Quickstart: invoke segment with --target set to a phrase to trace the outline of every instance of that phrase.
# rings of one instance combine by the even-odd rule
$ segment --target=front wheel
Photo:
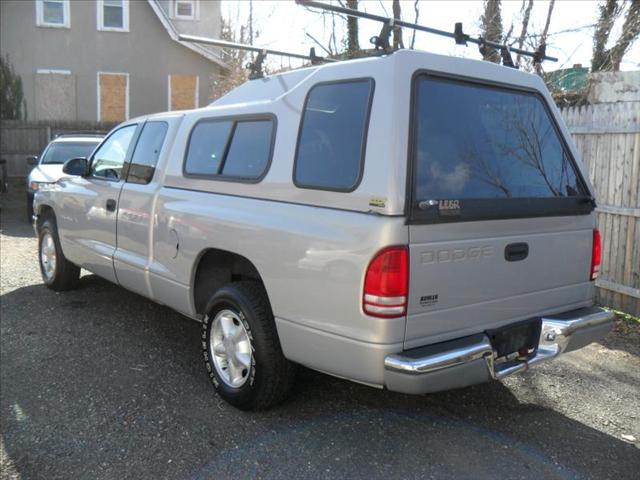
[[[207,306],[207,314],[203,323],[202,347],[206,366],[211,380],[217,393],[229,403],[243,410],[260,410],[270,408],[285,399],[293,383],[295,372],[295,366],[285,358],[282,352],[269,302],[263,286],[256,282],[242,281],[229,284],[215,293]]]
[[[30,224],[33,220],[33,216],[34,212],[33,207],[34,194],[32,193],[27,193],[27,199],[26,212],[27,220]]]
[[[39,258],[40,268],[43,280],[46,286],[51,289],[57,291],[63,291],[72,289],[76,286],[80,275],[80,268],[75,265],[65,258],[61,248],[54,219],[49,218],[44,220],[38,229]]]

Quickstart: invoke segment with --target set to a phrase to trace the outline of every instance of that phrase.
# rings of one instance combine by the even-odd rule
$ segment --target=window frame
[[[213,180],[251,184],[256,184],[261,182],[270,171],[274,153],[277,129],[278,124],[276,115],[270,112],[265,113],[249,114],[201,118],[196,121],[192,126],[188,135],[183,155],[182,170],[183,177],[187,178]],[[232,122],[232,124],[224,144],[223,152],[221,162],[223,166],[229,151],[232,141],[234,137],[237,124],[243,122],[260,121],[271,120],[272,128],[269,149],[269,155],[263,173],[257,178],[216,174],[192,173],[187,172],[187,165],[188,155],[192,137],[195,130],[199,124],[204,123]]]
[[[128,123],[113,129],[95,148],[90,157],[89,166],[90,173],[87,178],[118,183],[119,182],[125,183],[129,172],[129,165],[134,151],[137,144],[138,138],[141,132],[141,127],[144,123],[139,123]],[[116,133],[121,130],[132,126],[136,127],[127,150],[123,164],[121,178],[116,179],[100,176],[93,175],[93,166],[95,159],[95,155],[102,146]]]
[[[115,27],[108,27],[104,25],[104,6],[105,8],[104,0],[96,0],[96,7],[97,29],[98,31],[127,33],[129,30],[129,0],[122,0],[123,18],[123,25],[121,28]]]
[[[360,185],[363,178],[366,155],[368,136],[370,125],[371,114],[376,84],[374,77],[357,77],[353,78],[319,82],[311,86],[307,92],[300,117],[297,135],[292,174],[292,179],[294,186],[300,189],[304,189],[345,193],[350,193],[356,190]],[[349,188],[344,188],[324,187],[316,185],[308,185],[296,181],[296,173],[299,157],[300,142],[304,125],[304,119],[307,107],[311,94],[316,87],[331,85],[338,85],[356,83],[361,83],[366,81],[370,86],[366,112],[364,122],[360,148],[359,170],[358,175],[353,185]]]
[[[35,4],[36,18],[36,26],[46,28],[63,28],[70,29],[70,0],[51,0],[57,3],[61,3],[63,6],[63,23],[54,23],[46,22],[44,18],[44,0],[36,0]]]
[[[172,18],[179,20],[186,20],[193,21],[197,19],[196,12],[197,4],[197,0],[172,0]],[[178,14],[178,3],[187,3],[191,5],[191,16],[186,16]]]
[[[596,207],[595,201],[572,152],[545,97],[538,90],[522,86],[423,69],[414,71],[411,80],[411,85],[407,158],[407,175],[406,179],[405,212],[408,224],[434,224],[489,220],[584,215],[590,214]],[[416,199],[415,176],[417,158],[416,154],[417,118],[417,96],[418,84],[421,77],[427,77],[450,82],[510,92],[523,93],[536,97],[542,105],[569,161],[574,170],[578,183],[587,196],[579,197],[525,197],[508,199],[498,198],[460,199],[460,204],[472,202],[466,208],[470,213],[458,216],[439,216],[418,208],[418,202],[427,199]]]

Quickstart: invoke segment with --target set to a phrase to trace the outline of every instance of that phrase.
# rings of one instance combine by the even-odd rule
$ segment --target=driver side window
[[[132,139],[138,125],[129,125],[114,132],[96,151],[93,156],[91,167],[91,176],[102,178],[119,181],[124,173],[123,168],[127,157],[127,153]]]

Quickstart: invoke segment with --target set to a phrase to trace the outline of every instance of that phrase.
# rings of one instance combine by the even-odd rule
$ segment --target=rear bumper
[[[525,371],[532,365],[583,347],[603,337],[613,326],[614,313],[595,307],[591,307],[572,311],[557,315],[543,317],[538,348],[525,358],[506,359],[497,359],[487,334],[479,334],[437,344],[417,348],[386,356],[384,361],[385,371],[385,385],[390,390],[413,394],[427,393],[463,387],[487,381],[491,379],[501,379],[514,373]]]

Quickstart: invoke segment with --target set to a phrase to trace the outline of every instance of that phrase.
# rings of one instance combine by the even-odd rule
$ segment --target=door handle
[[[106,210],[110,212],[114,212],[116,209],[116,201],[113,199],[108,199],[106,202]]]
[[[521,260],[525,259],[528,255],[529,251],[529,247],[527,243],[521,242],[523,243],[513,243],[506,246],[504,256],[506,261],[512,262]]]

